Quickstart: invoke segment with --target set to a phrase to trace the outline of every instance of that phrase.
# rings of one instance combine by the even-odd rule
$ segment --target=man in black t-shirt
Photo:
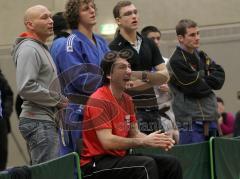
[[[111,42],[109,46],[111,50],[121,51],[127,49],[132,55],[128,61],[130,62],[133,71],[131,76],[142,76],[142,80],[136,80],[132,79],[133,81],[131,88],[127,92],[133,97],[136,108],[137,108],[136,112],[139,123],[139,127],[141,131],[147,134],[157,130],[162,129],[160,115],[158,108],[156,97],[154,92],[153,85],[161,85],[167,82],[169,77],[164,61],[160,52],[158,48],[152,40],[142,37],[137,31],[139,23],[139,18],[138,11],[134,5],[129,1],[121,1],[115,6],[113,10],[113,14],[117,24],[118,24],[119,30],[116,35],[115,39]]]

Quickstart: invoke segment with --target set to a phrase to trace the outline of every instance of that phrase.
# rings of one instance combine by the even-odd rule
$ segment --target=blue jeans
[[[59,149],[59,140],[58,136],[57,129],[55,122],[46,120],[41,120],[25,118],[21,118],[20,121],[19,125],[19,129],[22,135],[26,141],[28,146],[28,148],[30,155],[31,160],[31,164],[36,164],[44,162],[58,157]]]

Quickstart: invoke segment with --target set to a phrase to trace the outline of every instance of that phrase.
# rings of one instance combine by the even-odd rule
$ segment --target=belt
[[[144,111],[148,112],[153,111],[159,111],[159,108],[157,107],[146,107],[144,108],[137,108],[137,111]]]
[[[160,113],[164,113],[170,109],[170,108],[171,107],[167,106],[165,107],[164,107],[160,109],[157,107],[153,107],[141,108],[137,108],[138,111],[144,111],[148,112],[153,111],[158,111]]]
[[[159,113],[164,113],[169,110],[170,110],[170,106],[165,106],[167,107],[164,107],[160,109],[159,108]]]

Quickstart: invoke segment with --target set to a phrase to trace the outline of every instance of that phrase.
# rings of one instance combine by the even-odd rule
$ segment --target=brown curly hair
[[[67,4],[66,2],[65,11],[65,16],[71,30],[72,29],[77,29],[78,27],[79,22],[80,20],[79,15],[79,11],[80,7],[84,4],[89,4],[87,3],[93,2],[94,4],[95,9],[96,11],[96,6],[94,2],[94,0],[68,0]]]

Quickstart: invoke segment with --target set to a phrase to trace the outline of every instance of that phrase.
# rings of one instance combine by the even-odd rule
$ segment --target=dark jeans
[[[154,156],[132,155],[128,155],[123,157],[119,157],[107,155],[105,156],[97,157],[94,162],[81,167],[83,174],[83,178],[90,179],[148,179],[182,179],[182,169],[179,162],[173,157],[169,156]]]

